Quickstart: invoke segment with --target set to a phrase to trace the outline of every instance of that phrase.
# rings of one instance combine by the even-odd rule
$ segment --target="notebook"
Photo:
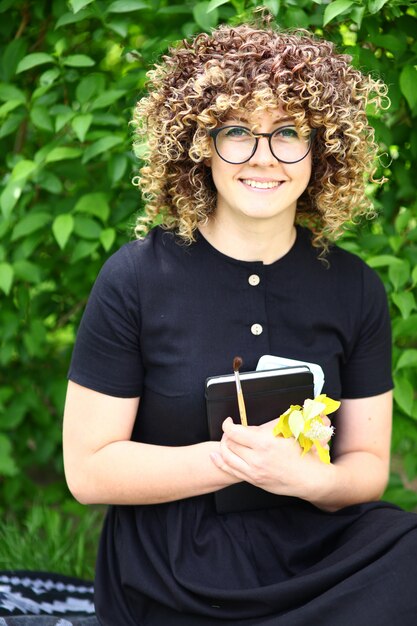
[[[307,365],[239,373],[245,402],[248,425],[258,425],[277,418],[293,404],[303,404],[305,398],[314,398],[314,381],[313,374]],[[235,423],[240,423],[234,373],[225,375],[210,377],[206,380],[205,390],[208,426],[210,439],[220,441],[222,434],[222,423],[229,415]],[[217,512],[224,513],[267,508],[277,506],[287,499],[254,486],[246,482],[242,482],[214,492],[214,499]]]

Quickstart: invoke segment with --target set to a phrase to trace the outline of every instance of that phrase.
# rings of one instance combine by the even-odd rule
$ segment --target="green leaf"
[[[416,87],[417,81],[417,70],[415,66],[411,65],[405,65],[400,74],[399,80],[401,91],[408,103],[411,109],[414,110],[417,106],[417,91]]]
[[[110,209],[106,194],[99,192],[92,193],[83,195],[77,202],[74,208],[74,212],[80,212],[96,216],[104,223],[108,220],[110,213]]]
[[[14,273],[13,267],[9,263],[3,262],[0,265],[0,289],[7,295],[9,294],[13,283]]]
[[[114,228],[109,228],[102,230],[99,237],[101,244],[102,244],[105,251],[108,252],[111,248],[116,238],[116,232]]]
[[[0,206],[4,217],[8,218],[10,215],[21,196],[25,181],[23,180],[18,181],[10,180],[7,184],[2,193],[0,197]]]
[[[77,23],[92,16],[93,14],[91,8],[85,8],[87,9],[82,9],[76,13],[67,12],[62,15],[58,20],[55,25],[55,30],[63,26],[71,24]],[[93,0],[89,0],[92,2]]]
[[[72,120],[71,125],[76,135],[80,142],[83,142],[90,127],[94,117],[90,114],[83,114],[79,115]]]
[[[98,140],[92,144],[85,150],[84,155],[82,159],[82,163],[84,164],[99,155],[110,150],[110,149],[123,142],[123,139],[124,138],[110,135],[102,138]]]
[[[18,278],[27,282],[35,284],[39,283],[41,279],[41,272],[39,267],[35,264],[29,261],[24,259],[13,262],[13,267],[16,278]]]
[[[415,266],[412,271],[411,274],[412,284],[414,287],[417,283],[417,266]]]
[[[410,338],[414,339],[415,336],[417,336],[417,315],[414,314],[409,316],[406,320],[398,316],[393,319],[393,337],[396,342],[399,339],[406,339]]]
[[[74,228],[74,218],[69,214],[61,214],[55,218],[52,227],[52,231],[55,238],[60,248],[64,249],[72,232]]]
[[[408,349],[403,352],[399,358],[396,367],[396,371],[405,367],[417,367],[417,349]]]
[[[18,474],[18,469],[15,461],[12,456],[12,446],[10,440],[4,435],[0,433],[0,476],[12,477]]]
[[[52,119],[46,107],[40,106],[36,106],[32,108],[30,114],[30,118],[35,127],[39,128],[41,130],[45,130],[52,133],[54,129]]]
[[[382,8],[388,1],[389,0],[368,0],[368,11],[372,14],[378,13]]]
[[[35,179],[36,184],[40,186],[41,188],[46,190],[50,193],[54,194],[58,194],[62,193],[63,186],[59,178],[51,172],[44,171],[43,169]]]
[[[397,216],[395,220],[395,229],[397,233],[402,233],[409,225],[413,220],[413,215],[411,210],[405,209],[400,212]]]
[[[86,257],[91,255],[98,247],[98,243],[95,241],[78,241],[73,251],[71,259],[71,263],[75,263]]]
[[[43,321],[39,319],[36,319],[31,322],[30,326],[29,331],[24,333],[23,338],[24,344],[28,352],[31,357],[44,357],[44,353],[46,340],[46,330]]]
[[[122,179],[126,171],[128,163],[128,160],[126,156],[122,154],[114,154],[110,159],[108,165],[108,171],[110,180],[113,185]]]
[[[11,240],[14,241],[22,237],[24,237],[44,227],[49,223],[51,218],[49,214],[41,212],[37,213],[33,213],[29,214],[24,217],[18,222],[13,230]]]
[[[407,40],[399,32],[397,36],[393,34],[381,35],[374,36],[372,40],[375,46],[391,51],[399,56],[404,53],[407,47]]]
[[[110,90],[99,95],[93,103],[91,107],[92,111],[102,108],[108,107],[123,96],[125,95],[126,91],[124,90]]]
[[[65,147],[56,147],[51,150],[46,157],[45,162],[47,163],[77,158],[81,156],[82,152],[79,148]]]
[[[389,255],[379,255],[371,257],[367,260],[368,265],[373,268],[377,268],[386,266],[397,265],[402,261],[395,256]]]
[[[90,74],[90,75],[83,77],[76,87],[76,98],[80,104],[84,104],[90,100],[94,94],[104,89],[104,80],[102,75]]]
[[[122,13],[131,12],[143,9],[147,9],[151,8],[147,3],[140,0],[117,0],[111,3],[107,9],[107,13]]]
[[[208,13],[209,2],[204,1],[196,4],[193,9],[193,15],[196,22],[203,30],[208,31],[212,28],[216,26],[218,21],[218,9],[212,9]]]
[[[15,0],[1,0],[0,5],[0,14],[5,12],[9,9],[15,4]]]
[[[95,61],[90,57],[86,55],[80,54],[71,55],[63,59],[63,65],[71,67],[90,67],[95,65]]]
[[[20,160],[15,166],[11,174],[11,181],[18,181],[25,180],[37,169],[37,165],[34,161],[28,160]]]
[[[23,105],[23,103],[19,100],[10,100],[1,105],[0,108],[0,119],[7,117],[10,112],[19,107]]]
[[[75,114],[74,111],[71,110],[57,114],[55,122],[55,132],[57,133],[65,127],[69,121],[73,118]]]
[[[276,17],[278,16],[280,8],[280,0],[266,0],[263,2],[263,6],[264,6]]]
[[[76,215],[74,223],[74,233],[80,237],[84,239],[89,239],[98,240],[102,231],[101,227],[95,220],[90,218],[83,215]]]
[[[410,415],[412,410],[414,399],[414,390],[412,385],[408,379],[405,375],[397,375],[395,379],[394,395],[394,399],[402,410],[408,415]]]
[[[111,30],[117,34],[123,39],[127,37],[129,30],[129,24],[128,20],[114,18],[116,19],[106,21],[106,26]]]
[[[210,0],[208,3],[207,9],[207,13],[209,13],[220,6],[221,6],[230,2],[230,0]]]
[[[49,69],[42,73],[42,74],[39,79],[39,82],[41,86],[49,86],[53,84],[60,75],[61,73],[59,68],[55,67],[56,68]]]
[[[414,296],[411,292],[407,292],[393,293],[391,297],[394,303],[400,311],[403,318],[406,319],[410,316],[411,312],[416,308],[416,304]]]
[[[0,83],[0,100],[6,102],[10,100],[16,100],[22,102],[20,103],[25,103],[26,99],[24,92],[19,89],[15,86],[11,84],[4,83]]]
[[[407,283],[410,277],[410,265],[408,261],[399,259],[399,263],[391,264],[388,271],[389,278],[395,289],[397,291]]]
[[[0,139],[15,132],[20,125],[26,117],[26,113],[19,110],[18,112],[8,117],[5,122],[1,125],[0,130]]]
[[[69,4],[72,9],[74,13],[77,13],[83,9],[88,5],[95,1],[96,0],[69,0]]]
[[[288,27],[292,28],[294,24],[301,28],[307,28],[310,22],[309,17],[301,8],[294,6],[289,6],[285,14],[285,22]]]
[[[351,0],[335,0],[329,4],[326,8],[324,12],[323,26],[325,26],[336,17],[352,7],[351,6],[355,3]]]
[[[39,53],[32,53],[24,57],[19,63],[17,68],[16,73],[20,73],[28,70],[40,65],[47,63],[53,63],[54,59],[51,55],[41,52]]]
[[[25,55],[26,53],[28,43],[27,38],[20,37],[11,40],[9,44],[6,46],[2,55],[2,75],[6,81],[10,80],[15,74],[18,64]]]

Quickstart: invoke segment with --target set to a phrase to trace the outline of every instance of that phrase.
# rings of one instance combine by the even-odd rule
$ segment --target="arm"
[[[388,392],[377,396],[362,399],[344,400],[338,414],[332,464],[328,465],[321,463],[316,455],[310,453],[302,458],[298,444],[292,439],[275,438],[272,434],[272,423],[257,427],[244,427],[232,424],[229,420],[225,422],[220,454],[211,455],[213,462],[220,468],[236,477],[278,494],[298,497],[309,501],[324,510],[334,511],[349,505],[379,499],[386,486],[389,473],[390,445],[392,410],[392,393]]]
[[[139,398],[117,398],[93,391],[70,381],[68,387],[64,416],[63,437],[64,463],[68,487],[76,499],[85,504],[101,503],[124,504],[154,504],[207,493],[239,481],[218,468],[210,461],[209,454],[219,449],[219,442],[205,442],[194,445],[179,447],[158,446],[130,441],[139,403]]]

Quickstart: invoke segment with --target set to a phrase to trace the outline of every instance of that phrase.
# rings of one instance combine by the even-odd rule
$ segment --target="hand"
[[[323,480],[324,474],[322,468],[322,464],[316,455],[308,455],[301,457],[302,450],[294,438],[286,439],[274,436],[272,431],[275,420],[259,426],[242,426],[234,423],[229,417],[223,424],[223,435],[220,445],[219,452],[211,455],[212,460],[220,469],[241,480],[246,481],[274,493],[285,495],[290,495],[308,499],[309,491],[314,488],[315,481]]]

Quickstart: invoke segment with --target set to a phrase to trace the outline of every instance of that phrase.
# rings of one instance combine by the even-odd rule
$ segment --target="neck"
[[[242,224],[238,226],[226,223],[214,214],[206,224],[199,227],[200,232],[210,244],[220,252],[230,257],[244,261],[259,261],[269,265],[287,254],[294,244],[296,237],[296,230],[293,223],[273,224],[260,222],[249,224]]]

